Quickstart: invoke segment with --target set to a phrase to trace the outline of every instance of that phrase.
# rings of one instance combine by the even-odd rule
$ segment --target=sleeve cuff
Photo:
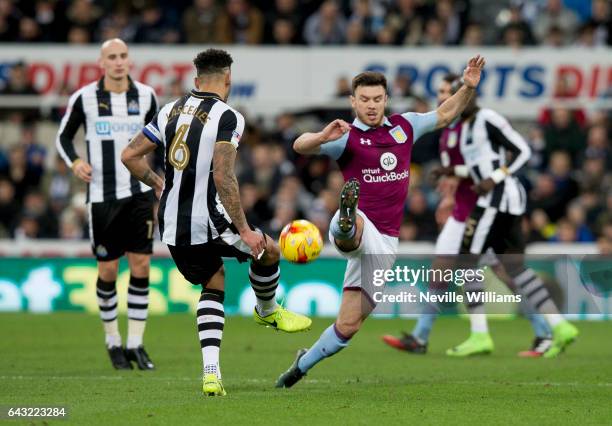
[[[149,128],[149,126],[145,126],[142,131],[145,136],[153,142],[158,145],[163,145],[162,141],[158,138],[158,136],[153,133]]]
[[[505,179],[508,174],[507,169],[503,168],[498,168],[490,175],[491,179],[497,184],[501,182]]]
[[[227,144],[232,145],[237,151],[238,147],[238,144],[232,141],[219,140],[219,141],[214,142],[217,144]]]
[[[454,167],[454,174],[459,177],[466,178],[469,176],[469,171],[467,166],[465,165],[457,165],[455,166]]]

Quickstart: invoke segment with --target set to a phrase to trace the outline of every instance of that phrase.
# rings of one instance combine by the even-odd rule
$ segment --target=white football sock
[[[127,349],[133,349],[137,348],[143,344],[143,336],[145,329],[146,321],[128,319],[128,330]]]
[[[103,322],[103,325],[105,333],[105,343],[108,348],[119,346],[123,343],[121,341],[121,337],[118,328],[118,320],[116,319],[112,321],[107,321]]]
[[[550,326],[553,327],[562,322],[566,320],[565,319],[561,314],[550,313],[548,314],[544,314],[545,317]]]
[[[488,333],[488,324],[486,315],[484,312],[484,305],[481,305],[482,313],[471,313],[469,317],[470,317],[471,331],[473,333]]]

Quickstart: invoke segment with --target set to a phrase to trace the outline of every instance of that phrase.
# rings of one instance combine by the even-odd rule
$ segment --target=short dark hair
[[[361,86],[382,86],[387,93],[387,81],[385,75],[379,72],[371,71],[367,71],[359,74],[353,78],[352,83],[352,90],[353,96],[357,88]]]
[[[233,60],[229,53],[224,50],[210,48],[198,54],[193,61],[197,71],[197,75],[200,76],[204,74],[213,74],[222,73],[225,69],[230,67],[233,62]]]
[[[453,94],[457,92],[462,85],[463,83],[462,79],[460,75],[452,72],[450,72],[444,76],[443,80],[451,85],[451,91]]]

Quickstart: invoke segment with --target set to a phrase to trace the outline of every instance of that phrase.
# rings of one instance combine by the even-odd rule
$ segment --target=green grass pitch
[[[263,424],[420,424],[610,424],[612,417],[612,323],[578,323],[581,333],[579,340],[558,360],[519,359],[515,353],[527,347],[532,338],[528,323],[523,320],[491,320],[491,330],[497,347],[493,355],[467,359],[450,359],[443,355],[445,349],[463,340],[468,334],[468,322],[457,318],[442,318],[434,329],[428,356],[406,354],[382,345],[380,335],[410,328],[414,322],[406,320],[369,320],[347,349],[315,367],[301,383],[289,390],[273,388],[274,380],[293,361],[295,349],[311,345],[332,319],[317,319],[310,332],[290,335],[260,327],[248,318],[227,318],[221,356],[223,379],[229,396],[222,398],[206,398],[201,393],[201,362],[194,317],[184,314],[150,318],[145,339],[146,347],[158,368],[153,372],[117,372],[112,370],[103,346],[102,328],[97,316],[64,313],[49,315],[0,314],[0,405],[66,405],[69,409],[68,420],[5,420],[6,424],[77,424],[81,425],[154,424]]]

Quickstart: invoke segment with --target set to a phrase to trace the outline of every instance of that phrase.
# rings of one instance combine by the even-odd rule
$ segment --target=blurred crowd
[[[129,43],[215,43],[250,44],[365,45],[369,44],[438,46],[453,45],[505,45],[519,47],[526,45],[543,45],[552,46],[575,45],[587,47],[612,44],[612,32],[609,0],[507,0],[498,1],[474,0],[156,0],[123,1],[119,0],[0,0],[0,42],[36,43],[41,42],[94,43],[118,36]]]
[[[495,14],[494,32],[485,32],[470,16],[477,1],[349,0],[341,2],[284,0],[264,1],[230,0],[222,3],[211,0],[140,2],[61,0],[18,1],[0,0],[0,41],[87,42],[119,36],[130,42],[301,43],[313,44],[368,43],[431,45],[500,43],[519,46],[532,44],[561,45],[565,44],[598,45],[610,43],[609,1],[566,1],[565,7],[560,0],[495,2],[502,5]],[[520,129],[534,151],[530,163],[520,174],[529,194],[529,209],[524,221],[524,232],[528,242],[597,242],[602,252],[612,254],[612,151],[610,147],[612,112],[603,110],[595,112],[558,106],[542,110],[538,118]],[[326,233],[330,218],[336,210],[343,179],[334,162],[324,157],[300,157],[292,151],[292,143],[302,131],[316,131],[327,121],[339,117],[351,120],[349,109],[323,113],[279,114],[272,123],[246,115],[247,128],[241,144],[237,166],[243,206],[249,221],[275,237],[290,220],[305,217]],[[40,110],[13,108],[0,113],[0,117],[21,129],[16,140],[0,140],[0,238],[27,239],[49,238],[88,239],[87,215],[84,184],[76,180],[48,143],[37,140]],[[400,238],[405,241],[435,241],[440,228],[440,215],[435,215],[439,196],[428,172],[438,163],[438,133],[426,134],[414,147],[410,186]],[[414,95],[409,78],[400,73],[388,88],[394,99],[406,99],[405,109],[424,113],[432,108],[431,101]],[[2,94],[37,94],[28,77],[26,63],[12,65]],[[348,78],[337,80],[337,97],[351,93]],[[560,100],[570,97],[561,79],[553,97]],[[43,115],[57,123],[65,110],[56,108]],[[169,94],[175,98],[184,92],[181,82],[174,82]],[[62,88],[60,95],[69,95],[73,89]],[[612,98],[612,89],[602,97]]]
[[[605,111],[588,117],[584,111],[559,108],[543,111],[539,120],[525,136],[534,151],[529,165],[520,174],[529,195],[529,209],[524,221],[524,233],[529,242],[598,242],[603,252],[612,253],[612,152],[610,148],[610,122]],[[325,233],[332,215],[338,207],[338,197],[344,180],[334,161],[322,156],[309,157],[297,156],[292,149],[292,143],[303,130],[318,130],[322,124],[283,112],[269,128],[252,117],[246,117],[247,125],[239,151],[237,174],[240,183],[242,204],[249,222],[276,237],[286,223],[298,218],[305,218],[313,222]],[[77,181],[61,159],[35,139],[35,122],[24,122],[19,140],[5,150],[0,149],[0,237],[20,239],[52,238],[83,239],[88,237],[84,185]],[[435,241],[441,225],[435,211],[439,201],[435,183],[430,176],[430,169],[438,163],[437,144],[439,132],[423,136],[415,145],[411,170],[410,189],[405,205],[405,218],[399,239],[406,241]],[[427,104],[414,106],[418,113],[428,110]],[[48,155],[53,157],[52,167],[46,168]]]

